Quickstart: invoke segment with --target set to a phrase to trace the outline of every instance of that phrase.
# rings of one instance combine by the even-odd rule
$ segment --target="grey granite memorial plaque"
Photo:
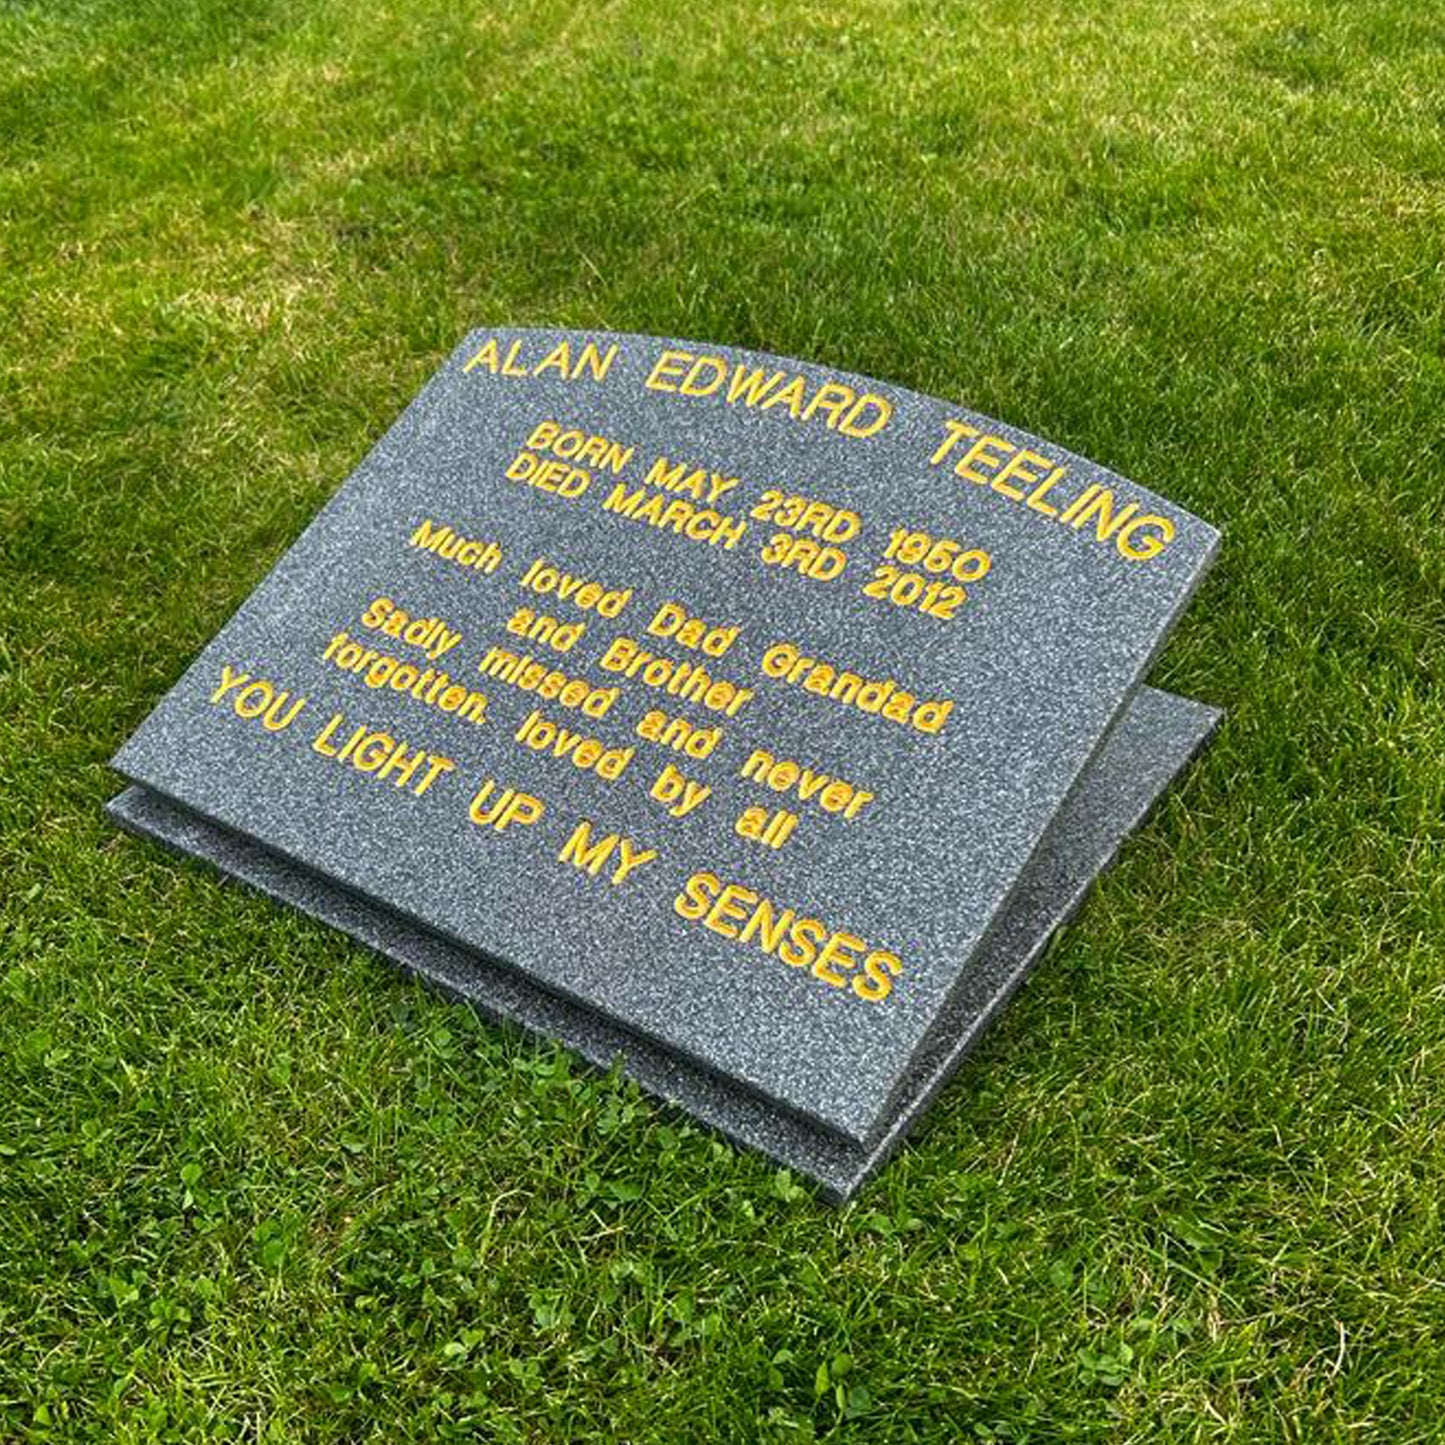
[[[1088,796],[1088,766],[1213,555],[1217,534],[1180,508],[1061,449],[956,407],[866,379],[754,353],[632,336],[520,331],[472,334],[116,757],[117,769],[156,796],[130,794],[133,827],[146,807],[185,845],[434,975],[414,954],[424,948],[517,985],[534,1003],[494,1009],[553,1031],[595,1058],[623,1039],[640,1077],[708,1117],[665,1072],[719,1081],[725,1098],[766,1108],[852,1161],[808,1170],[841,1193],[894,1138],[939,1067],[997,1006],[998,948],[1026,960],[1203,732],[1205,711],[1163,711],[1156,744],[1113,754],[1138,796],[1115,787],[1104,846],[1080,845],[1011,945],[1008,905],[1048,829]],[[714,1120],[766,1148],[765,1131]]]

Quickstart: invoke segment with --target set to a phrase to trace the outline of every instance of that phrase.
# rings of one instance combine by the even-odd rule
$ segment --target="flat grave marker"
[[[1218,534],[1182,509],[1069,453],[961,408],[857,376],[729,348],[614,334],[488,330],[466,340],[119,753],[115,767],[140,787],[117,814],[350,928],[407,938],[406,951],[446,950],[580,1022],[548,1032],[605,1036],[662,1065],[714,1083],[735,1115],[758,1106],[848,1157],[851,1169],[807,1169],[837,1193],[875,1162],[952,1050],[997,1004],[987,979],[1013,979],[1214,720],[1207,708],[1134,690],[1215,552]],[[990,957],[1040,859],[1069,853],[1066,804],[1106,821],[1028,909],[1008,966]],[[343,898],[373,921],[348,925]],[[1098,751],[1121,718],[1113,753]]]

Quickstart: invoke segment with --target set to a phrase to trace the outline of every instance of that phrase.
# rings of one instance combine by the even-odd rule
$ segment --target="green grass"
[[[783,0],[500,5],[0,0],[0,1437],[8,1441],[291,1440],[1427,1441],[1445,1439],[1445,158],[1445,16],[1422,0],[1032,0],[827,6]],[[340,938],[117,833],[102,817],[111,755],[468,327],[548,323],[685,335],[800,355],[962,400],[1101,460],[1223,526],[1225,550],[1154,679],[1230,709],[1216,745],[1147,826],[905,1153],[841,1212],[633,1091],[436,999]]]

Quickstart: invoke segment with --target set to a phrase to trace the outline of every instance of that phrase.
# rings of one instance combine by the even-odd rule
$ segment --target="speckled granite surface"
[[[543,989],[868,1151],[885,1141],[911,1078],[945,1026],[967,1035],[991,1004],[982,951],[1036,848],[1209,564],[1217,533],[1169,502],[1040,440],[932,398],[808,364],[686,342],[556,331],[470,335],[115,758],[124,776],[461,946],[507,962]],[[526,678],[550,670],[574,685],[549,698]],[[498,647],[543,662],[486,668]]]

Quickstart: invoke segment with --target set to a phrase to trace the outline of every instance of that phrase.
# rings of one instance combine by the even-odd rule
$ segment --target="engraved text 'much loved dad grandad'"
[[[940,1049],[939,1028],[965,1033],[991,1005],[969,973],[1036,852],[1214,555],[1216,531],[1172,503],[1046,442],[939,400],[806,363],[727,348],[621,334],[494,330],[469,336],[118,754],[115,767],[133,782],[451,947],[520,973],[530,986],[848,1146],[871,1148],[890,1130],[919,1059]]]

